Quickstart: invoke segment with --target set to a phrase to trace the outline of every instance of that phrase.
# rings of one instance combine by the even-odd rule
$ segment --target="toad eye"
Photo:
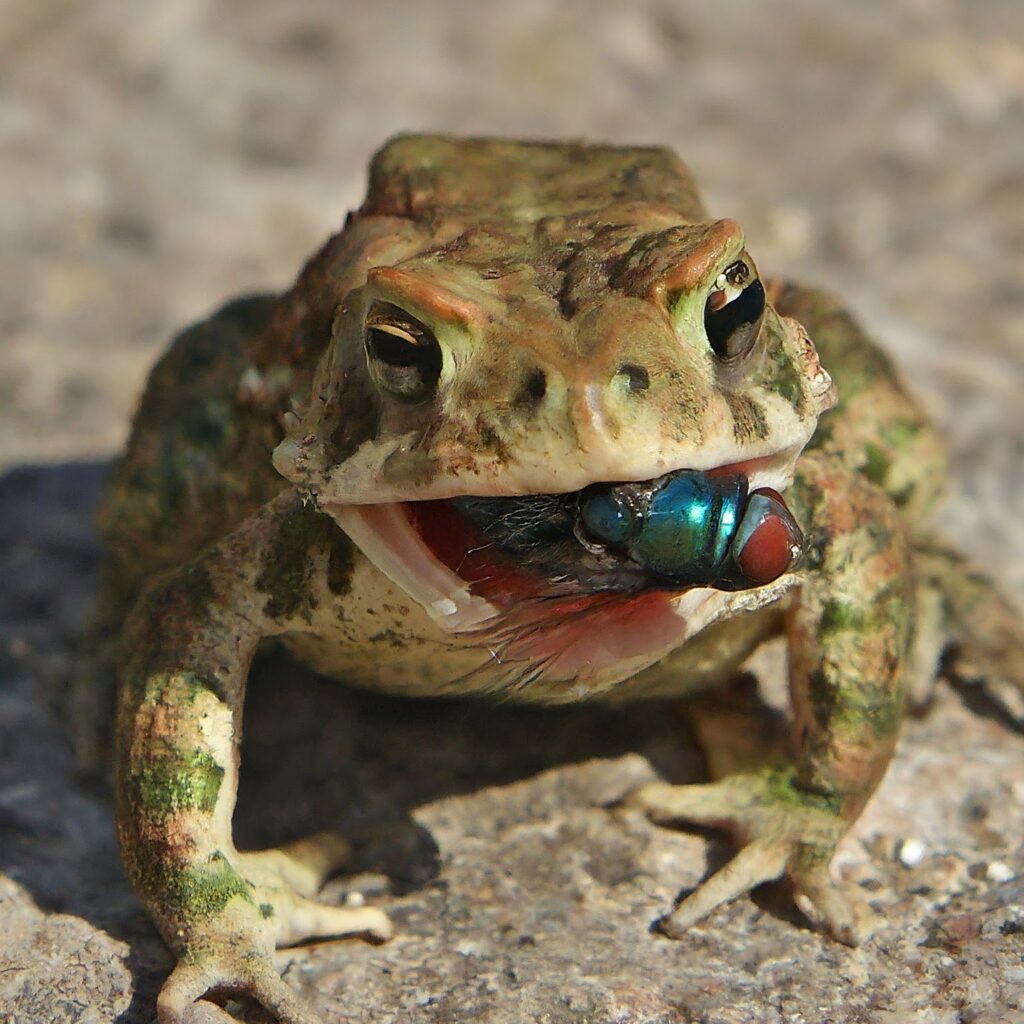
[[[419,402],[429,397],[436,389],[442,366],[441,349],[433,333],[427,326],[397,307],[386,304],[379,304],[371,310],[365,325],[365,345],[369,370],[375,383],[393,396],[407,402]]]
[[[758,337],[765,309],[765,292],[760,280],[755,277],[751,280],[752,272],[747,263],[741,260],[732,264],[718,277],[705,305],[704,322],[706,333],[713,352],[721,360],[735,360],[750,351]]]

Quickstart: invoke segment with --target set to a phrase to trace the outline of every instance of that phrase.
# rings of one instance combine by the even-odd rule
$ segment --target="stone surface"
[[[94,587],[98,555],[89,517],[106,461],[122,441],[143,375],[173,329],[239,291],[281,286],[359,198],[366,157],[388,133],[404,128],[665,142],[676,146],[705,183],[711,209],[743,221],[761,265],[838,289],[894,351],[952,440],[955,462],[946,528],[1024,599],[1024,285],[1024,10],[1016,0],[877,0],[851,5],[782,0],[767,11],[739,0],[479,4],[464,0],[340,4],[331,0],[168,0],[142,15],[126,0],[76,4],[7,0],[0,13],[0,482],[0,1022],[148,1022],[169,959],[121,876],[106,795],[76,781],[59,708],[69,642]],[[929,715],[909,723],[895,764],[836,866],[866,889],[886,919],[879,937],[855,952],[821,939],[771,889],[720,911],[681,944],[650,934],[650,923],[729,851],[718,838],[665,831],[605,804],[643,777],[700,778],[701,762],[674,711],[535,710],[375,700],[307,675],[273,652],[258,667],[250,701],[239,817],[240,841],[259,846],[331,824],[358,838],[358,873],[331,884],[335,898],[356,892],[393,910],[400,932],[390,945],[321,944],[281,954],[288,978],[333,1020],[426,1022],[782,1022],[991,1024],[1024,1019],[1024,739],[941,688]]]

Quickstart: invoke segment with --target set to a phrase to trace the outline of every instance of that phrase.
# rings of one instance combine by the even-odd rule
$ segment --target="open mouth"
[[[678,470],[650,481],[594,484],[577,492],[494,498],[469,496],[375,505],[338,505],[326,507],[372,562],[423,606],[434,620],[450,633],[472,632],[515,614],[523,605],[543,603],[548,618],[585,613],[588,609],[663,604],[692,589],[742,590],[764,586],[790,570],[798,559],[803,537],[777,488],[785,485],[787,458],[772,456],[704,471]]]

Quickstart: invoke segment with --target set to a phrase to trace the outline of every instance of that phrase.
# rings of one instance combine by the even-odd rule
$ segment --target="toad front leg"
[[[903,685],[912,642],[913,582],[907,543],[896,509],[880,490],[847,472],[839,461],[819,454],[804,458],[792,494],[794,511],[809,527],[806,578],[787,623],[793,715],[793,759],[703,785],[674,786],[657,782],[641,788],[629,800],[657,821],[682,821],[728,829],[742,846],[735,858],[685,899],[664,922],[664,932],[675,938],[718,906],[764,882],[788,875],[800,903],[838,939],[852,945],[864,940],[870,929],[870,912],[858,896],[831,879],[828,869],[837,844],[859,814],[884,773],[893,752],[903,705]]]
[[[118,726],[117,790],[119,839],[129,875],[180,962],[158,997],[160,1024],[182,1024],[186,1021],[232,1019],[203,998],[212,993],[241,993],[258,1000],[284,1024],[315,1024],[317,1018],[277,974],[271,959],[275,947],[308,938],[358,933],[382,940],[391,933],[387,918],[379,909],[331,907],[311,900],[325,878],[344,861],[348,847],[340,838],[325,834],[273,851],[241,854],[233,847],[231,823],[238,779],[238,748],[245,681],[252,656],[261,637],[304,628],[304,601],[280,589],[297,581],[316,560],[318,532],[334,526],[287,493],[187,567],[162,580],[143,597],[126,626]]]

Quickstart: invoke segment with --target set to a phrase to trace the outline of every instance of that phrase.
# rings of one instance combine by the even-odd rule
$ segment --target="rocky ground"
[[[666,142],[676,146],[705,183],[711,209],[742,220],[761,265],[838,289],[887,343],[949,437],[955,461],[944,527],[1024,600],[1024,44],[1024,8],[1015,0],[773,4],[669,2],[407,1],[168,0],[143,12],[128,0],[9,0],[0,9],[0,828],[0,1021],[144,1024],[169,961],[119,872],[107,797],[76,780],[53,684],[68,668],[68,645],[95,585],[98,551],[89,516],[106,464],[122,442],[144,372],[174,329],[239,291],[281,286],[359,198],[367,155],[388,134],[403,128]],[[604,805],[644,777],[698,778],[702,762],[665,709],[538,711],[384,701],[343,692],[273,656],[256,673],[249,715],[238,829],[243,842],[262,845],[324,825],[347,827],[359,841],[358,873],[332,884],[334,897],[355,891],[393,911],[400,933],[389,945],[321,944],[281,954],[287,978],[331,1019],[359,1022],[832,1022],[836,1024],[1024,1021],[1024,739],[944,686],[927,716],[909,723],[894,768],[837,861],[838,872],[864,887],[885,918],[879,937],[855,952],[821,939],[771,890],[720,911],[680,944],[649,934],[649,924],[728,852],[718,837],[668,832]]]

